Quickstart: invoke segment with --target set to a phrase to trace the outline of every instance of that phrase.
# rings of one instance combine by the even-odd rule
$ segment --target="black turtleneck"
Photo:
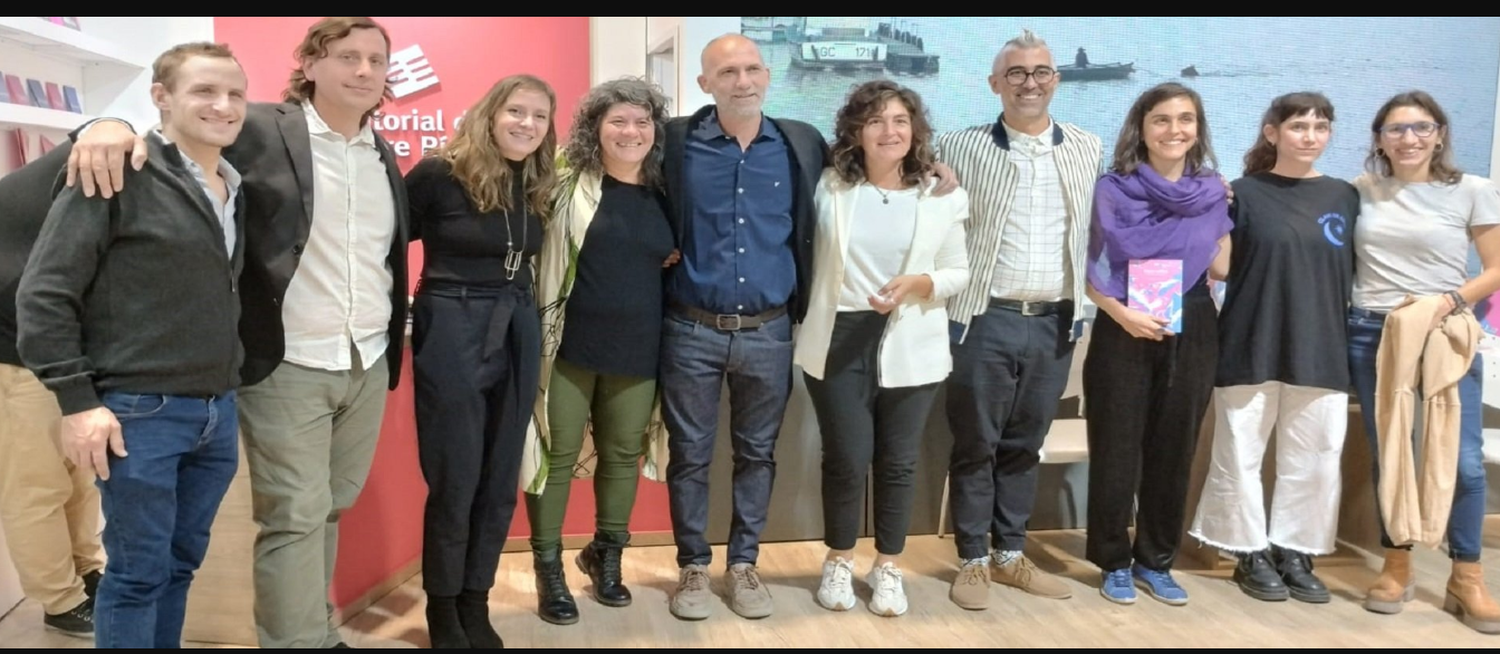
[[[438,157],[427,157],[412,168],[405,178],[410,206],[410,238],[424,243],[424,263],[421,275],[421,283],[441,283],[495,288],[511,284],[530,289],[532,282],[531,261],[542,248],[543,230],[537,211],[527,206],[522,169],[524,162],[507,161],[511,168],[511,210],[478,211],[461,184],[452,174],[450,162]],[[524,260],[512,279],[507,279],[504,265],[508,247],[524,254]]]

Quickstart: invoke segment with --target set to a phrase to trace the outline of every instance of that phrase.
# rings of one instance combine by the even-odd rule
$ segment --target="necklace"
[[[504,209],[504,216],[507,234],[507,251],[504,261],[505,276],[506,280],[513,280],[524,260],[523,252],[514,249],[513,233],[509,219],[509,211]],[[522,244],[522,250],[525,246],[529,225],[525,208],[523,203],[521,215],[523,221]]]
[[[871,187],[881,196],[883,204],[889,204],[889,193],[873,183],[871,183]]]

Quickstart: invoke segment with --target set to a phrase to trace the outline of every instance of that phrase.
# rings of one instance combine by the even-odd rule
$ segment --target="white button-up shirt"
[[[1054,301],[1071,295],[1071,267],[1068,252],[1068,232],[1069,218],[1052,145],[1053,126],[1050,122],[1040,137],[1022,133],[1005,125],[1011,152],[1010,163],[1016,167],[1019,177],[1015,197],[1002,233],[991,288],[991,297],[1031,301]]]
[[[394,235],[396,216],[392,188],[369,124],[363,126],[357,136],[349,140],[329,127],[309,102],[304,104],[314,170],[313,214],[309,236],[282,305],[286,344],[285,360],[300,365],[330,371],[352,370],[351,349],[357,348],[361,367],[367,368],[386,352],[392,307],[391,295],[394,278],[387,261]]]

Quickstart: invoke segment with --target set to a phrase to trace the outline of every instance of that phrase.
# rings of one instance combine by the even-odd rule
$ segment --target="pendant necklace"
[[[871,185],[881,197],[883,204],[889,204],[889,192],[888,192],[875,185],[872,181]]]
[[[508,281],[513,280],[524,260],[523,253],[514,249],[513,232],[509,220],[509,212],[507,208],[504,213],[507,236],[507,251],[504,261],[505,277]],[[524,250],[529,223],[525,209],[523,204],[521,215],[523,221],[522,248]]]

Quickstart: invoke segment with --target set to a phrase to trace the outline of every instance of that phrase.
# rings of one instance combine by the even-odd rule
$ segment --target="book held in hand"
[[[1175,334],[1182,332],[1183,290],[1182,261],[1175,259],[1151,259],[1147,260],[1130,260],[1128,271],[1128,307],[1168,321],[1164,329]]]

